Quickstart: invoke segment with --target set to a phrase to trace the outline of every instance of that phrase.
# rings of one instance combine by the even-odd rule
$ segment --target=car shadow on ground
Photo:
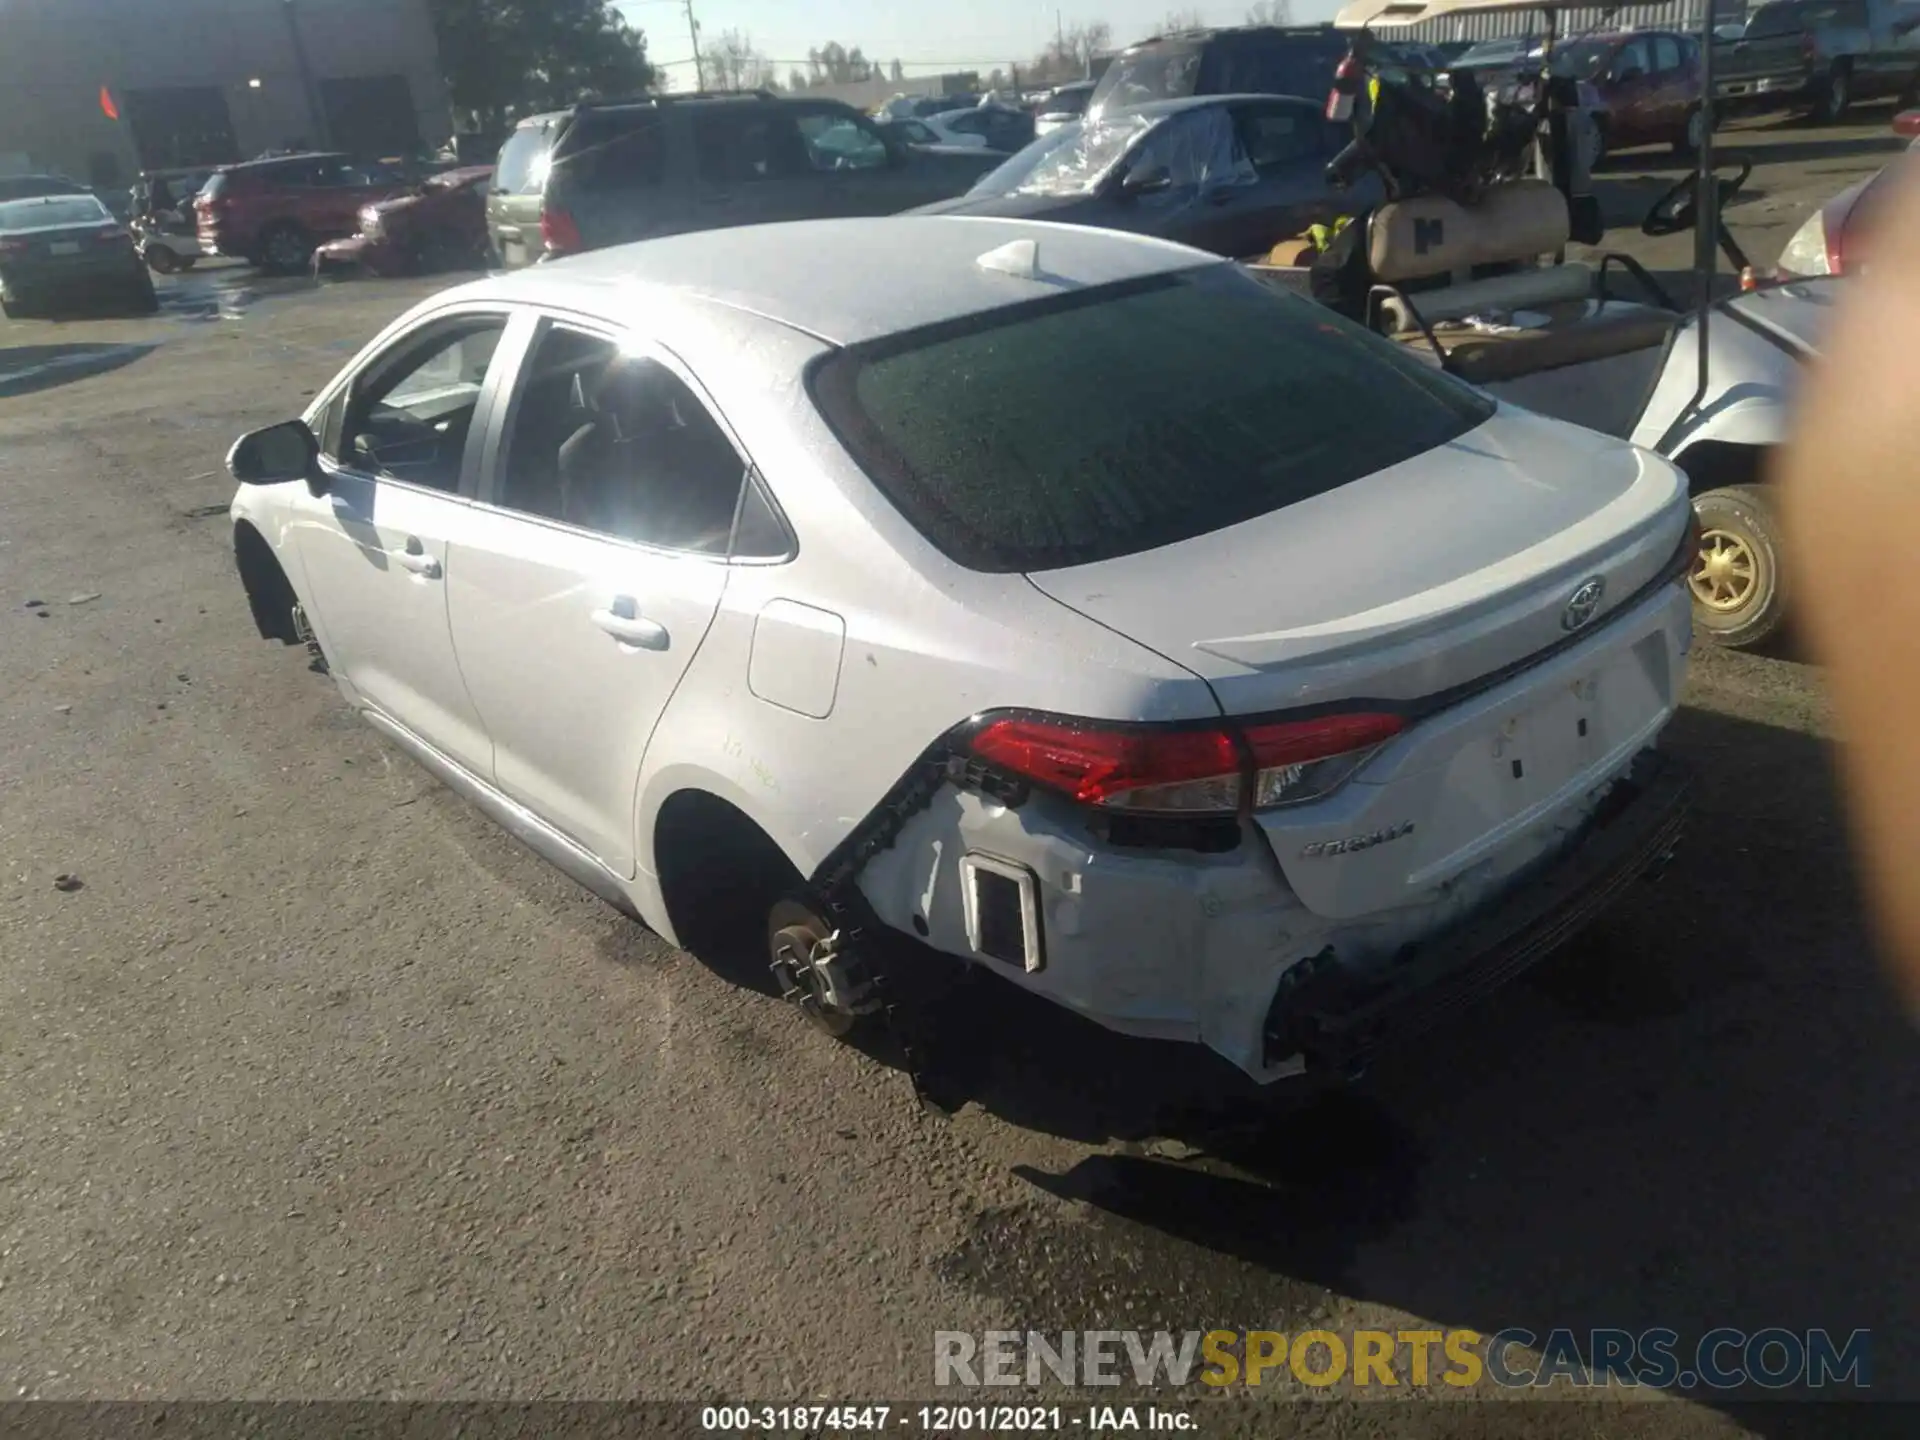
[[[1920,1245],[1909,1222],[1920,1183],[1920,1046],[1879,974],[1862,924],[1825,743],[1796,732],[1689,708],[1673,724],[1669,748],[1697,769],[1698,799],[1688,838],[1667,877],[1625,899],[1604,922],[1460,1023],[1407,1047],[1351,1088],[1278,1087],[1256,1096],[1201,1054],[1113,1036],[995,985],[977,985],[940,1020],[967,1066],[946,1078],[964,1098],[1013,1124],[1110,1148],[1058,1174],[1022,1169],[1036,1189],[1087,1207],[1119,1269],[1194,1264],[1192,1248],[1256,1267],[1290,1294],[1321,1287],[1483,1332],[1573,1330],[1585,1357],[1591,1329],[1671,1327],[1690,1345],[1716,1326],[1873,1331],[1873,1395],[1920,1398],[1920,1380],[1892,1346],[1920,1323]],[[1061,1322],[1098,1324],[1108,1309]]]
[[[1736,132],[1716,135],[1715,150],[1716,158],[1729,161],[1738,155],[1754,161],[1756,173],[1775,165],[1797,164],[1832,159],[1869,158],[1891,156],[1905,149],[1909,142],[1888,129],[1883,134],[1860,136],[1778,140],[1771,138],[1778,133],[1794,133],[1797,128],[1784,125],[1760,132]],[[1757,144],[1741,142],[1754,134],[1767,136],[1765,143]]]
[[[56,387],[131,364],[157,348],[152,344],[69,343],[63,344],[11,346],[0,350],[0,398],[19,396]]]

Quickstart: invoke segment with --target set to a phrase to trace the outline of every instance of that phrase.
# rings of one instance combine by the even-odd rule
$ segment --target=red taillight
[[[1326,794],[1345,780],[1369,753],[1405,727],[1402,717],[1383,714],[1359,714],[1253,725],[1237,735],[1223,728],[1167,729],[1145,726],[1111,727],[1064,719],[1008,718],[992,721],[974,736],[971,748],[981,759],[1043,787],[1104,808],[1155,813],[1230,814],[1240,810],[1249,778],[1253,783],[1251,806],[1257,809],[1296,803]]]
[[[15,239],[0,239],[0,255],[16,254],[25,253],[30,247],[27,241]]]
[[[117,225],[103,228],[97,232],[94,237],[97,243],[109,244],[119,242],[126,238],[125,233]]]
[[[574,252],[584,248],[583,241],[577,225],[570,213],[564,210],[547,208],[541,212],[540,231],[545,250],[552,256]]]

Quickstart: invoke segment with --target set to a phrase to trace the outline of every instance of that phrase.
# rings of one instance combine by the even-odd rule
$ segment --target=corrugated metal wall
[[[1563,37],[1592,32],[1602,33],[1626,29],[1662,29],[1697,30],[1701,16],[1701,0],[1666,0],[1662,3],[1630,4],[1612,8],[1593,6],[1561,11],[1558,32]],[[1532,9],[1469,13],[1427,22],[1391,32],[1422,43],[1436,44],[1462,40],[1480,40],[1541,33],[1544,27],[1541,12]],[[1747,11],[1745,0],[1715,0],[1714,11],[1718,23],[1739,22]]]

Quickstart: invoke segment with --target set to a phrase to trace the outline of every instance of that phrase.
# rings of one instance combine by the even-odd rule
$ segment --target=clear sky
[[[980,69],[1029,60],[1041,50],[1056,25],[1056,6],[1024,0],[692,0],[703,34],[711,38],[731,28],[749,32],[757,49],[771,58],[782,76],[811,49],[834,40],[882,63],[899,57],[912,75],[954,68]],[[1206,24],[1231,24],[1245,21],[1248,0],[1063,0],[1057,8],[1066,24],[1106,20],[1118,45],[1152,34],[1169,11],[1197,10]],[[691,88],[693,72],[684,0],[615,0],[630,22],[647,32],[649,57],[666,65],[676,88]],[[1296,23],[1329,19],[1338,0],[1293,0]]]

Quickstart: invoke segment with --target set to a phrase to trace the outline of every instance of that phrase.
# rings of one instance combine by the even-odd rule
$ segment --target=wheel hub
[[[1749,602],[1755,591],[1758,573],[1758,563],[1751,547],[1743,537],[1726,530],[1709,530],[1702,532],[1696,564],[1688,579],[1695,601],[1707,608],[1720,613],[1734,612]]]
[[[812,922],[787,925],[771,935],[771,967],[786,996],[798,1005],[809,1022],[828,1034],[839,1038],[850,1031],[859,1015],[870,1008],[870,987],[856,979],[855,967],[841,949],[841,932],[823,933],[824,927]]]

